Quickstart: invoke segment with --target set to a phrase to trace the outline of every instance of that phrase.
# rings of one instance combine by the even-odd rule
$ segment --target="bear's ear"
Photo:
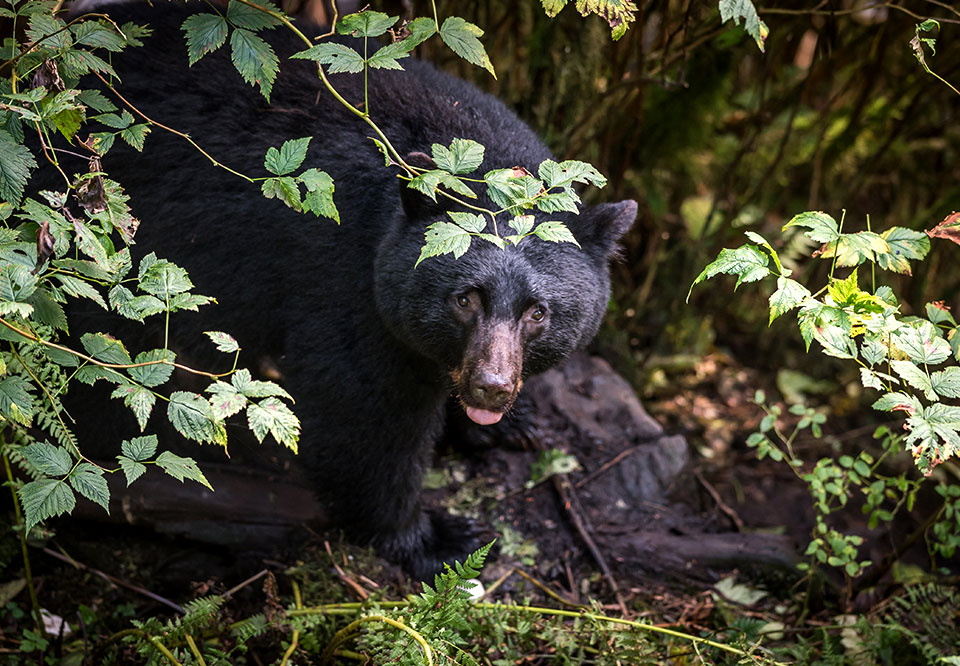
[[[443,209],[439,204],[420,192],[408,186],[410,181],[399,180],[401,201],[405,215],[411,220],[442,214]],[[430,156],[422,152],[409,152],[404,160],[411,166],[421,169],[432,170],[437,168],[436,164]]]
[[[607,260],[616,254],[618,241],[632,226],[637,216],[638,204],[633,200],[625,200],[618,203],[601,204],[584,210],[571,226],[574,235],[584,249],[600,260]]]

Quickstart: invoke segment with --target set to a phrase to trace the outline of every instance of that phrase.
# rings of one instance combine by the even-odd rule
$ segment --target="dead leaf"
[[[952,241],[954,243],[960,245],[960,212],[955,211],[949,215],[933,229],[924,231],[930,238],[941,238]]]

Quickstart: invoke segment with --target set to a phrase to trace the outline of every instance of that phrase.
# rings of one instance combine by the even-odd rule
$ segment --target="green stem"
[[[843,208],[838,230],[838,237],[836,241],[836,245],[834,251],[833,261],[830,269],[829,278],[833,280],[837,260],[839,251],[839,245],[842,235],[842,231],[845,219],[846,209]]]
[[[398,629],[408,634],[419,644],[427,665],[430,666],[434,665],[433,651],[422,635],[402,622],[382,615],[371,615],[358,618],[336,633],[331,640],[321,657],[321,663],[331,663],[332,656],[337,647],[359,633],[359,628],[363,623],[372,622],[380,622]]]
[[[368,76],[369,66],[367,61],[368,59],[368,38],[365,32],[363,41],[364,47],[364,68],[363,72],[364,76],[364,116],[365,118],[369,116],[368,87]]]
[[[2,455],[7,478],[12,497],[19,534],[26,582],[37,631],[42,635],[44,634],[44,627],[32,575],[27,545],[27,533],[26,524],[22,515],[19,499],[16,493],[12,471],[5,448],[6,444],[4,436],[0,440],[0,447],[4,447]]]
[[[435,0],[431,0],[431,4],[435,23],[436,32],[440,33],[440,25],[438,19],[438,15]]]
[[[872,289],[871,293],[875,294],[876,290],[876,286],[875,271],[876,266],[874,261],[871,261],[871,283]],[[870,215],[868,213],[866,216],[866,221],[867,231],[871,231]]]

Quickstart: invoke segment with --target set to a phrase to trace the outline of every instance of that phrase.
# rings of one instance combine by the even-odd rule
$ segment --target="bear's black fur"
[[[425,514],[418,503],[422,474],[445,427],[445,405],[453,395],[472,413],[488,418],[509,409],[524,377],[545,370],[592,340],[609,298],[608,264],[618,240],[634,221],[636,204],[630,201],[584,209],[580,215],[552,214],[548,218],[565,220],[583,247],[531,238],[505,250],[477,240],[460,260],[450,255],[427,259],[414,269],[428,224],[443,218],[440,207],[400,182],[370,138],[372,131],[362,120],[348,112],[323,87],[311,62],[285,60],[303,47],[282,28],[266,34],[281,56],[281,71],[268,105],[259,92],[244,83],[229,61],[229,44],[189,69],[180,27],[187,13],[182,9],[106,6],[119,25],[128,20],[150,23],[155,34],[117,59],[122,94],[150,117],[188,134],[217,160],[249,175],[263,175],[264,152],[290,138],[313,136],[304,166],[324,169],[334,178],[341,225],[295,212],[259,194],[259,187],[212,166],[183,139],[155,127],[141,156],[119,142],[103,160],[104,169],[127,187],[134,213],[142,219],[134,254],[152,251],[185,267],[201,293],[215,296],[220,304],[173,318],[173,348],[188,359],[199,353],[185,345],[208,345],[199,333],[213,328],[234,334],[249,359],[272,358],[304,424],[300,455],[333,517],[354,539],[370,543],[418,576],[426,576],[474,547],[468,530],[447,516]],[[406,71],[370,71],[370,114],[401,154],[428,153],[433,142],[448,145],[455,136],[476,140],[487,148],[480,172],[520,165],[532,171],[551,154],[531,130],[497,100],[412,58],[401,61]],[[363,104],[362,75],[334,75],[331,80],[348,101]],[[496,208],[481,194],[479,204]]]

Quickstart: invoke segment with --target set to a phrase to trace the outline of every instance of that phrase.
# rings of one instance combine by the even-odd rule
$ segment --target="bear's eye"
[[[466,308],[470,306],[470,300],[468,296],[464,294],[457,297],[457,305],[462,308]]]
[[[530,317],[533,321],[537,322],[541,322],[545,316],[545,309],[541,306],[537,306],[530,312]]]

